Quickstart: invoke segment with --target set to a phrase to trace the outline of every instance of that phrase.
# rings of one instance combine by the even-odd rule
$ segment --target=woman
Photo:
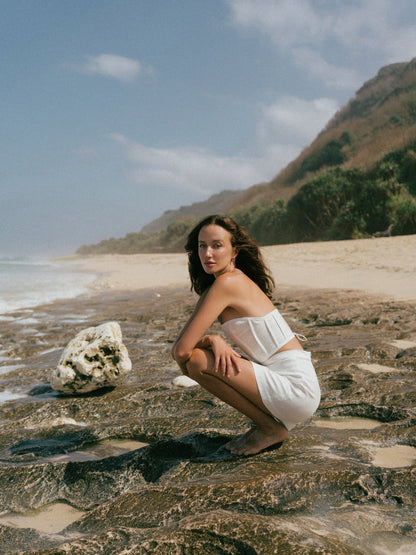
[[[198,382],[202,387],[244,414],[254,422],[254,428],[226,444],[227,450],[236,455],[252,455],[287,439],[291,428],[310,417],[319,405],[320,395],[319,385],[311,360],[310,353],[304,351],[298,340],[271,301],[274,283],[265,266],[258,248],[241,227],[230,218],[214,215],[204,219],[189,234],[186,246],[192,287],[200,296],[195,309],[172,348],[172,355],[184,374]],[[204,335],[217,318],[224,332],[230,340],[241,348],[251,360],[241,357],[220,335]]]

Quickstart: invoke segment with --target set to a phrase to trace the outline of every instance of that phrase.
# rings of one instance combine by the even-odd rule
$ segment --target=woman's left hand
[[[212,351],[215,361],[214,370],[222,375],[222,376],[227,377],[238,374],[241,371],[239,367],[238,362],[241,357],[220,335],[208,335],[203,338],[197,346],[208,348]]]

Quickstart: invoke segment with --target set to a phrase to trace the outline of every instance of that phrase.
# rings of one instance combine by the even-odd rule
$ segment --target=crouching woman
[[[172,355],[184,374],[196,381],[206,390],[247,416],[255,425],[245,433],[225,445],[231,453],[238,455],[252,455],[288,439],[290,428],[312,416],[320,403],[320,388],[309,352],[304,351],[297,338],[271,300],[274,283],[263,261],[258,247],[232,218],[214,215],[204,219],[189,234],[186,246],[192,288],[200,296],[194,311],[172,347]],[[247,355],[248,359],[241,357],[221,336],[205,334],[217,318],[225,335]]]

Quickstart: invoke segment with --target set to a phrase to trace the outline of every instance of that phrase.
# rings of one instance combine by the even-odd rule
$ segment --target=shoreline
[[[83,273],[89,273],[98,276],[87,286],[92,292],[102,293],[108,291],[132,292],[141,290],[161,288],[163,289],[189,286],[189,282],[186,255],[178,253],[170,254],[146,254],[123,255],[115,254],[97,255],[84,257],[75,255],[54,259],[59,263],[66,265],[71,265],[74,270]]]
[[[416,301],[416,259],[408,254],[416,251],[416,235],[390,237],[267,246],[261,248],[266,263],[269,267],[276,283],[276,289],[290,287],[310,289],[324,289],[353,290],[403,301]],[[97,293],[107,291],[136,291],[145,289],[189,287],[186,253],[153,253],[125,255],[114,254],[83,257],[75,255],[54,259],[61,263],[73,265],[74,270],[84,273],[96,274],[97,278],[89,285],[89,289]]]

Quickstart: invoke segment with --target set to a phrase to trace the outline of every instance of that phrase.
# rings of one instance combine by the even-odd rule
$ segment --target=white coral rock
[[[82,394],[113,385],[121,375],[131,370],[132,366],[127,350],[122,341],[121,328],[117,322],[108,322],[96,327],[91,327],[82,331],[68,344],[63,353],[57,367],[51,374],[51,385],[56,391],[69,394]]]
[[[198,382],[195,381],[189,377],[185,375],[179,375],[172,380],[174,387],[180,388],[184,388],[193,387],[199,385]]]

